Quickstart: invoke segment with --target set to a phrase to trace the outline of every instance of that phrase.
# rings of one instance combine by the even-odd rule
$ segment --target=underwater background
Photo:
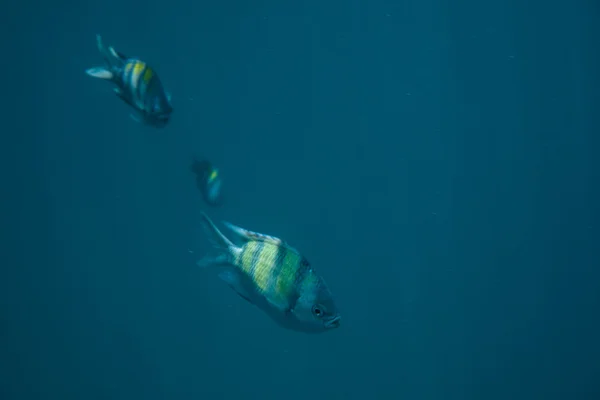
[[[600,286],[599,137],[600,6],[597,2],[389,0],[255,1],[6,1],[2,8],[2,157],[2,265],[0,269],[0,399],[511,399],[600,399]],[[195,261],[211,249],[199,223],[202,210],[212,218],[283,238],[302,251],[326,280],[344,317],[340,328],[316,336],[283,330],[216,278],[216,271],[198,269]],[[112,94],[110,85],[89,78],[83,71],[102,62],[94,42],[96,33],[125,54],[141,57],[154,67],[173,97],[174,117],[161,131],[132,121],[127,107]],[[221,170],[226,204],[215,209],[204,204],[189,168],[194,156],[210,159]]]

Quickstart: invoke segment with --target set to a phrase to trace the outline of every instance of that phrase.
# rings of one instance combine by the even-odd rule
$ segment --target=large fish
[[[202,213],[203,223],[214,246],[223,251],[215,257],[206,257],[198,262],[199,266],[204,267],[217,265],[230,267],[218,275],[243,298],[266,313],[282,327],[300,332],[311,333],[323,332],[340,326],[341,318],[330,291],[324,281],[314,270],[304,256],[279,238],[250,231],[228,223],[224,223],[242,242],[241,246],[236,245],[221,233],[207,215]]]
[[[157,127],[163,127],[168,123],[173,109],[171,105],[170,95],[166,93],[158,76],[154,70],[144,62],[135,58],[130,58],[117,51],[112,47],[105,48],[99,35],[97,35],[97,46],[105,61],[106,66],[90,68],[86,72],[89,76],[113,82],[117,86],[114,90],[117,96],[134,109],[144,123]],[[138,117],[132,114],[132,117],[137,121],[141,121]]]

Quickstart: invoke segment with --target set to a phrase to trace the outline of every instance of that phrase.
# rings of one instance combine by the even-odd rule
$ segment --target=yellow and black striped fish
[[[225,223],[228,228],[243,242],[241,246],[236,245],[223,235],[207,215],[202,213],[203,223],[214,246],[223,251],[215,257],[208,257],[198,262],[199,266],[223,265],[233,267],[218,275],[224,280],[241,296],[264,311],[282,326],[293,330],[311,333],[320,332],[339,327],[341,318],[330,291],[324,281],[314,270],[304,256],[279,238],[249,231],[231,224]]]
[[[158,76],[153,69],[144,62],[135,58],[130,58],[117,51],[112,47],[105,48],[99,35],[97,35],[97,46],[105,61],[106,65],[102,67],[96,67],[86,70],[87,74],[93,77],[110,81],[118,85],[114,90],[118,97],[135,109],[143,121],[151,126],[163,127],[168,123],[173,109],[171,105],[170,95],[166,93]],[[135,120],[139,121],[138,117],[132,116]]]

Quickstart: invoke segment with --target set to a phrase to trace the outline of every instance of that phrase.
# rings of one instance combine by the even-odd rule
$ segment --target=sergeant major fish
[[[144,122],[155,127],[163,127],[168,123],[173,109],[171,105],[170,95],[166,93],[158,76],[153,69],[144,62],[135,58],[130,58],[117,51],[112,47],[105,48],[100,35],[97,35],[97,46],[105,61],[106,65],[102,67],[96,67],[86,70],[87,74],[93,77],[110,81],[117,85],[114,91],[118,97],[135,109]],[[132,116],[136,121],[140,120],[132,114]]]
[[[221,191],[222,183],[219,171],[210,162],[205,160],[201,161],[194,159],[194,161],[190,168],[192,172],[196,175],[196,183],[206,203],[212,206],[218,206],[222,204],[222,200]]]
[[[207,215],[202,213],[203,224],[214,246],[223,251],[215,257],[207,257],[197,262],[199,266],[204,267],[219,265],[230,267],[219,275],[237,294],[266,313],[282,327],[296,331],[308,333],[319,333],[339,327],[341,318],[330,291],[322,278],[318,275],[304,256],[279,238],[250,231],[228,223],[223,223],[244,243],[239,247],[223,235]]]

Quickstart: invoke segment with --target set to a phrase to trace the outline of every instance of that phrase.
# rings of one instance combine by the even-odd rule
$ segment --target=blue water
[[[74,399],[362,399],[600,399],[599,242],[600,237],[598,139],[600,7],[593,2],[395,0],[260,1],[29,1],[6,3],[2,17],[2,108],[2,262],[0,268],[0,399]],[[283,238],[302,251],[327,281],[344,315],[340,329],[313,336],[283,330],[221,283],[214,272],[199,270],[194,262],[211,249],[199,224],[202,210],[213,218]],[[95,45],[95,34],[127,55],[141,57],[155,67],[173,97],[174,113],[170,125],[161,131],[134,123],[107,83],[86,76],[84,70],[103,63]],[[204,204],[189,168],[194,155],[208,158],[221,169],[227,204],[215,210]]]

